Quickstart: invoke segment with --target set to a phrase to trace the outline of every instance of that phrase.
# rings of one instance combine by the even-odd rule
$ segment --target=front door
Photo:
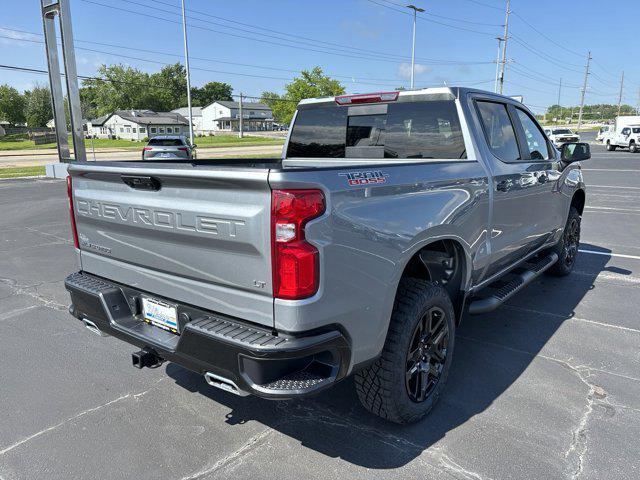
[[[488,147],[494,158],[491,162],[494,176],[494,195],[492,221],[489,234],[491,239],[492,261],[484,276],[486,278],[510,266],[545,243],[553,231],[556,218],[550,218],[550,213],[557,209],[551,208],[553,184],[559,177],[558,164],[553,158],[553,151],[539,127],[526,111],[510,103],[476,99],[476,108],[483,127]]]
[[[629,138],[631,131],[632,130],[628,127],[624,127],[617,135],[616,142],[616,145],[621,146],[627,146],[628,144]]]

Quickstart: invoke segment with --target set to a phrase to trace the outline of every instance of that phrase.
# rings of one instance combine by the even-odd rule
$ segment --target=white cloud
[[[411,75],[411,64],[404,62],[399,64],[397,72],[398,77],[406,80],[410,79]],[[414,73],[416,77],[422,74],[430,72],[431,68],[422,64],[416,63],[414,67]]]

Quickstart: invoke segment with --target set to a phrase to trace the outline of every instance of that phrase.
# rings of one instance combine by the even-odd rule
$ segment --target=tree
[[[14,125],[25,121],[25,98],[14,88],[7,85],[0,85],[0,119],[8,122]]]
[[[162,68],[160,72],[150,75],[151,84],[155,86],[151,92],[157,100],[157,109],[160,111],[168,111],[185,106],[187,103],[187,94],[186,69],[181,63],[166,66]]]
[[[48,87],[35,86],[32,90],[25,92],[25,97],[26,103],[25,114],[27,125],[32,128],[45,127],[47,122],[53,118],[53,111],[51,101],[51,95]]]
[[[209,105],[215,101],[231,101],[233,89],[232,86],[226,83],[218,82],[209,82],[200,87],[192,87],[191,92],[193,105],[204,107]]]
[[[121,65],[103,65],[98,68],[99,78],[85,79],[80,97],[94,106],[97,115],[103,115],[119,109],[155,109],[160,105],[151,84],[150,75],[134,68]]]
[[[121,65],[102,65],[98,70],[99,78],[84,80],[80,93],[84,116],[103,115],[117,110],[146,109],[157,111],[169,111],[187,105],[186,90],[186,72],[183,64],[178,63],[164,67],[158,72],[149,74],[134,68]],[[192,88],[194,105],[206,106],[216,100],[231,100],[232,87],[226,83],[210,82],[201,87]]]
[[[297,104],[301,100],[307,98],[326,96],[333,96],[343,94],[345,90],[338,80],[335,80],[323,74],[321,67],[317,66],[310,71],[302,70],[300,77],[296,77],[293,81],[285,86],[285,92],[282,96],[272,92],[263,92],[261,100],[269,106],[273,110],[275,120],[282,123],[290,123]]]
[[[584,105],[583,110],[583,120],[608,121],[612,120],[618,115],[618,108],[617,104],[596,104],[594,105]],[[547,120],[552,122],[555,117],[557,123],[562,123],[576,121],[579,113],[579,106],[565,107],[556,104],[548,107],[546,115]],[[635,110],[631,105],[622,104],[620,111],[620,115],[635,115]]]

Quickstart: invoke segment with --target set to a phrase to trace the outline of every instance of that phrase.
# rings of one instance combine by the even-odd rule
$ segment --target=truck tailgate
[[[69,168],[73,186],[74,205],[83,270],[163,297],[269,326],[273,325],[270,229],[270,190],[268,182],[269,169],[199,166],[173,164],[161,165],[113,163],[74,165]]]

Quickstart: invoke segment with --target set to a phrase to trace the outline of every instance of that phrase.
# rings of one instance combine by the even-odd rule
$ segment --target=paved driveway
[[[583,164],[590,188],[583,223],[583,248],[574,274],[564,279],[542,278],[493,314],[469,318],[458,332],[455,359],[446,393],[427,420],[409,427],[394,426],[367,414],[359,405],[350,379],[310,401],[271,402],[251,397],[243,399],[208,387],[202,378],[172,364],[140,371],[131,367],[130,354],[134,348],[112,338],[103,339],[88,332],[65,311],[69,300],[61,281],[76,265],[69,238],[65,183],[45,179],[0,181],[0,478],[5,479],[118,479],[310,478],[595,479],[636,479],[640,477],[640,196],[640,154],[608,152],[594,146],[594,159]]]

